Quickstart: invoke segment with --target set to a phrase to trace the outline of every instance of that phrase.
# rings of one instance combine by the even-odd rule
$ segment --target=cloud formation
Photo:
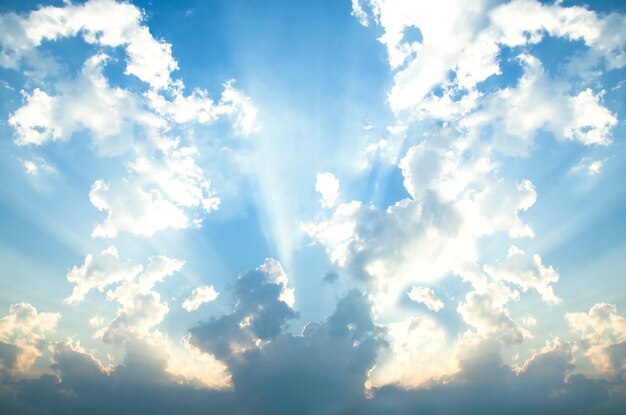
[[[196,310],[203,304],[214,300],[218,297],[218,293],[213,286],[210,285],[194,288],[192,292],[188,298],[186,298],[182,304],[182,307],[189,312]]]
[[[361,137],[344,137],[354,160],[320,140],[318,150],[341,155],[321,162],[308,154],[294,153],[295,164],[307,158],[306,178],[287,170],[308,186],[298,208],[283,203],[281,179],[259,187],[271,165],[302,146],[277,150],[275,131],[261,135],[257,116],[275,110],[273,100],[285,99],[275,84],[265,93],[266,74],[242,53],[227,64],[261,97],[262,109],[230,79],[216,80],[217,94],[198,86],[188,88],[179,73],[196,82],[214,72],[183,72],[173,54],[174,47],[148,27],[148,13],[127,2],[93,0],[0,15],[0,67],[21,79],[5,89],[22,93],[5,115],[21,173],[33,176],[49,170],[43,151],[49,150],[60,178],[74,174],[63,158],[72,142],[89,155],[81,196],[95,215],[84,234],[88,241],[71,246],[80,259],[61,267],[72,290],[57,310],[67,310],[70,323],[56,334],[62,314],[38,311],[32,304],[14,301],[0,321],[0,413],[87,413],[379,414],[388,413],[620,413],[626,401],[626,321],[615,305],[589,296],[572,298],[572,267],[546,239],[546,213],[555,199],[574,192],[547,193],[562,184],[554,171],[604,177],[622,123],[611,84],[626,68],[625,15],[532,0],[412,2],[396,0],[351,0],[354,38],[377,36],[389,69],[389,91],[378,77],[390,111],[382,126],[368,120]],[[193,281],[193,291],[181,291],[187,268],[205,272],[237,268],[253,258],[258,267],[214,281]],[[273,223],[266,224],[251,192],[271,201]],[[71,40],[86,48],[69,59],[54,55]],[[282,83],[293,82],[280,63],[271,63]],[[355,76],[384,69],[355,66],[346,71]],[[227,210],[206,228],[199,231],[207,214]],[[299,221],[302,235],[280,239]],[[56,299],[53,293],[41,299],[47,311]],[[301,39],[284,39],[280,47],[298,46]],[[248,163],[251,148],[265,163]],[[591,261],[589,279],[604,270]],[[236,202],[219,192],[235,187]],[[48,273],[59,274],[56,261]]]

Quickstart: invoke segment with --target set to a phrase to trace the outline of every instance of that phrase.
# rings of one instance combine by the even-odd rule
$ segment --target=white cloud
[[[22,164],[27,174],[33,176],[37,176],[43,174],[51,174],[56,173],[56,169],[48,164],[45,159],[40,157],[36,157],[31,160],[23,160]]]
[[[115,238],[121,231],[148,237],[161,230],[186,228],[200,225],[203,215],[218,208],[220,201],[211,187],[211,183],[198,163],[199,154],[196,146],[180,144],[182,140],[193,141],[193,137],[171,138],[173,130],[189,123],[210,123],[221,117],[230,117],[237,134],[247,135],[259,130],[256,119],[257,111],[250,98],[235,88],[233,80],[226,82],[218,102],[214,103],[205,90],[196,87],[190,95],[184,95],[184,81],[169,78],[178,65],[171,55],[171,44],[153,38],[143,21],[142,11],[127,3],[119,3],[109,0],[93,0],[80,5],[67,4],[63,7],[43,7],[25,16],[7,15],[1,17],[15,28],[13,36],[0,35],[0,41],[5,51],[6,64],[15,69],[21,69],[21,57],[39,48],[44,41],[80,35],[87,43],[98,47],[98,52],[86,60],[81,71],[71,78],[62,78],[63,71],[49,75],[52,79],[29,92],[23,91],[24,104],[8,117],[15,132],[15,142],[19,145],[42,145],[50,141],[64,141],[83,131],[88,134],[100,156],[130,155],[129,176],[123,179],[95,181],[90,192],[90,200],[95,207],[107,213],[107,217],[93,231],[93,237]],[[99,46],[125,49],[127,56],[125,75],[134,75],[151,86],[148,90],[141,93],[110,85],[105,67],[111,59]],[[31,175],[40,170],[32,160],[25,167]]]
[[[82,70],[75,79],[60,82],[57,87],[58,93],[53,96],[37,88],[30,94],[23,92],[26,103],[10,116],[9,123],[16,131],[15,141],[19,145],[33,144],[40,145],[48,141],[67,140],[75,133],[84,129],[89,131],[91,137],[99,152],[106,155],[113,155],[125,152],[132,148],[135,134],[127,132],[132,131],[134,125],[140,126],[144,135],[151,135],[164,126],[164,122],[144,109],[139,98],[124,89],[111,87],[102,72],[108,57],[102,53],[91,57],[86,61]]]
[[[101,338],[106,342],[129,348],[138,341],[147,346],[143,353],[154,353],[156,358],[163,359],[165,371],[176,377],[177,382],[188,383],[205,388],[218,389],[230,388],[230,376],[226,366],[211,355],[200,351],[185,339],[179,344],[172,343],[168,337],[157,328],[169,311],[169,307],[162,301],[161,296],[154,288],[166,278],[181,270],[185,262],[159,255],[149,258],[147,266],[135,266],[133,276],[120,278],[117,264],[112,264],[109,268],[103,267],[97,271],[88,269],[91,279],[97,281],[100,292],[109,287],[106,296],[107,300],[117,302],[118,308],[114,317],[110,322],[98,315],[89,319],[89,323],[97,329],[95,337]],[[102,254],[111,257],[118,258],[117,249],[110,247]],[[86,355],[84,348],[74,350]],[[100,365],[101,370],[107,370]]]
[[[190,216],[198,212],[210,212],[218,208],[220,200],[213,192],[210,180],[206,178],[203,171],[196,163],[197,150],[193,147],[177,148],[175,141],[170,148],[164,148],[160,159],[144,157],[139,157],[129,166],[134,174],[131,178],[108,183],[102,180],[95,181],[90,192],[90,201],[97,209],[108,212],[106,219],[93,230],[92,236],[99,237],[115,238],[121,230],[140,236],[150,237],[157,231],[167,229],[184,229],[201,221]]]
[[[586,355],[600,372],[605,375],[626,374],[626,355],[623,350],[626,346],[626,319],[618,314],[616,306],[612,304],[599,303],[592,306],[588,313],[583,312],[575,313],[567,313],[565,317],[572,331],[581,337],[583,347],[586,351]]]
[[[465,301],[459,305],[457,310],[462,318],[474,330],[465,334],[464,342],[474,338],[483,339],[496,339],[507,344],[520,343],[525,338],[525,333],[510,316],[507,305],[510,301],[519,299],[519,293],[500,284],[494,283],[489,283],[470,291],[465,297]]]
[[[424,304],[429,310],[437,312],[444,308],[444,304],[437,296],[432,288],[426,287],[417,286],[413,286],[407,294],[409,298],[413,301],[417,303]]]
[[[117,250],[115,246],[111,246],[95,257],[91,254],[87,255],[82,266],[74,266],[67,275],[67,280],[74,285],[72,293],[65,301],[70,304],[76,304],[82,301],[87,293],[95,289],[102,292],[110,285],[132,280],[143,270],[142,266],[123,261],[119,257]]]
[[[322,199],[321,201],[322,207],[326,207],[329,208],[333,207],[339,195],[339,190],[340,186],[339,181],[332,173],[328,172],[324,172],[316,174],[316,182],[315,187],[316,191],[320,193]]]
[[[525,292],[531,288],[538,292],[543,300],[551,304],[557,304],[562,301],[553,292],[552,284],[558,282],[559,278],[558,272],[551,266],[544,266],[540,256],[536,254],[531,257],[526,255],[523,251],[515,246],[511,246],[506,262],[494,264],[488,264],[484,266],[484,271],[496,281],[503,281],[515,284]]]
[[[570,169],[570,173],[581,173],[585,174],[589,176],[596,176],[600,175],[607,159],[598,160],[594,160],[589,157],[583,157],[579,163]]]
[[[605,163],[601,160],[596,160],[591,162],[587,170],[588,174],[593,176],[594,175],[599,175]]]
[[[325,246],[333,263],[350,270],[354,276],[370,283],[382,303],[390,307],[407,283],[434,281],[450,273],[459,275],[479,259],[477,246],[480,239],[501,232],[507,232],[511,238],[533,237],[533,230],[520,219],[519,213],[530,208],[536,200],[536,192],[531,182],[527,180],[516,183],[498,177],[496,165],[480,147],[468,147],[464,138],[445,133],[435,140],[427,140],[410,148],[399,164],[404,178],[404,185],[411,197],[400,201],[382,211],[375,207],[355,201],[338,205],[329,219],[302,225],[302,229],[316,241]]]
[[[519,57],[525,73],[514,88],[504,88],[485,98],[480,109],[461,121],[461,125],[468,129],[474,134],[481,134],[483,126],[488,127],[494,134],[496,144],[501,151],[512,154],[525,154],[537,132],[542,129],[552,132],[557,139],[562,140],[578,141],[586,145],[608,145],[611,141],[611,130],[617,123],[615,116],[599,102],[604,92],[595,94],[588,88],[575,95],[570,95],[566,92],[569,87],[566,83],[549,77],[544,71],[541,63],[536,57],[526,54]]]
[[[10,344],[16,346],[18,350],[17,354],[12,362],[4,361],[0,358],[0,369],[4,369],[16,374],[24,374],[30,369],[41,355],[42,343],[47,335],[55,331],[61,315],[57,313],[39,312],[31,304],[25,303],[18,303],[9,306],[9,314],[0,319],[0,342]]]
[[[357,18],[360,24],[364,26],[368,26],[369,23],[367,14],[363,9],[363,8],[359,0],[352,0],[352,8],[351,15]]]
[[[101,211],[107,211],[108,215],[104,222],[96,226],[92,233],[92,237],[102,237],[115,238],[121,229],[136,235],[149,237],[158,231],[169,228],[176,229],[182,229],[189,226],[189,220],[182,210],[172,203],[161,198],[156,194],[144,190],[136,184],[124,180],[116,182],[112,185],[98,179],[92,187],[89,196],[91,203]]]
[[[11,36],[0,36],[0,42],[5,50],[1,63],[6,67],[14,67],[19,64],[20,58],[30,50],[37,48],[43,41],[76,36],[80,34],[87,43],[101,46],[124,47],[127,55],[127,59],[125,72],[135,76],[155,89],[165,88],[170,84],[170,73],[178,68],[177,62],[172,57],[170,44],[156,39],[151,35],[147,27],[143,25],[143,13],[133,5],[109,0],[92,0],[80,5],[67,4],[62,7],[42,7],[24,17],[9,15],[3,19],[10,19],[14,29]]]
[[[396,112],[419,107],[435,86],[453,84],[452,90],[471,91],[480,82],[492,75],[500,75],[499,53],[502,46],[512,47],[539,43],[546,34],[575,41],[581,40],[606,61],[608,68],[622,67],[626,62],[626,54],[623,50],[626,40],[626,36],[619,28],[625,22],[626,17],[616,13],[603,17],[582,7],[562,7],[558,5],[545,5],[536,1],[520,0],[500,4],[492,1],[447,1],[427,5],[417,2],[407,4],[398,0],[369,0],[375,20],[385,31],[379,39],[387,48],[390,67],[397,70],[389,99],[391,107]],[[406,28],[419,28],[422,35],[421,43],[405,37]]]
[[[178,80],[173,85],[172,92],[173,98],[169,100],[157,91],[147,91],[146,96],[150,107],[156,112],[171,121],[180,124],[193,122],[202,124],[212,122],[223,116],[229,116],[234,117],[234,125],[237,132],[242,135],[248,135],[259,130],[257,123],[257,110],[249,97],[235,88],[233,80],[226,82],[219,102],[215,103],[209,96],[208,91],[198,88],[194,89],[190,95],[185,96],[183,92],[184,88],[182,81]]]
[[[182,307],[189,312],[193,311],[198,309],[202,304],[210,302],[214,300],[218,297],[218,293],[213,286],[209,285],[195,288],[193,290],[189,297],[182,302]]]
[[[107,342],[121,344],[130,338],[146,339],[153,335],[153,328],[160,323],[169,311],[169,307],[161,301],[161,295],[152,289],[165,278],[172,275],[183,267],[185,262],[160,255],[150,258],[144,271],[107,292],[106,300],[118,302],[119,307],[113,320],[98,330],[97,336],[102,338]]]

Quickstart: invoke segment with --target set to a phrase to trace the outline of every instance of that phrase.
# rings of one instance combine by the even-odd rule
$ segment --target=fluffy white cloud
[[[592,306],[588,312],[570,313],[565,315],[571,330],[582,338],[582,345],[586,352],[586,355],[601,373],[607,375],[619,375],[623,376],[626,372],[626,319],[618,314],[616,305],[604,303],[599,303]]]
[[[499,52],[503,46],[514,47],[538,43],[547,35],[575,41],[582,40],[593,53],[603,59],[609,68],[622,67],[626,62],[626,54],[623,49],[626,42],[626,35],[618,28],[626,21],[626,16],[614,13],[603,18],[583,7],[563,7],[557,4],[548,5],[532,0],[520,0],[504,3],[493,1],[440,1],[436,6],[419,2],[408,4],[398,0],[369,0],[375,20],[385,32],[379,39],[387,48],[390,66],[397,70],[389,99],[393,111],[419,108],[422,102],[437,85],[453,84],[450,92],[471,91],[481,82],[491,76],[500,74]],[[422,38],[415,40],[405,35],[410,28],[418,28]],[[357,8],[353,6],[353,13],[361,20],[360,3]]]
[[[519,299],[519,293],[497,283],[488,283],[469,292],[462,303],[458,307],[458,312],[461,317],[473,330],[466,333],[464,342],[476,341],[475,339],[485,340],[496,339],[506,344],[519,343],[524,339],[525,333],[510,316],[507,305],[510,301]]]
[[[81,35],[86,42],[94,45],[125,48],[127,59],[125,72],[135,76],[155,89],[165,88],[170,84],[170,73],[178,68],[177,62],[171,57],[171,44],[155,39],[143,23],[143,13],[136,7],[128,3],[117,2],[112,0],[91,0],[79,5],[67,4],[62,7],[42,7],[21,18],[13,14],[1,16],[3,20],[10,21],[13,28],[10,34],[0,35],[0,43],[3,49],[3,58],[0,62],[6,67],[15,67],[24,54],[37,47],[44,41]]]
[[[121,230],[145,237],[152,236],[155,232],[166,229],[183,229],[200,223],[201,219],[189,218],[196,212],[210,212],[218,208],[220,199],[215,196],[209,179],[205,177],[203,170],[196,164],[195,157],[198,151],[193,147],[178,148],[176,142],[163,149],[160,159],[144,157],[138,157],[130,166],[133,174],[130,179],[119,180],[109,183],[99,180],[94,183],[90,192],[90,201],[99,210],[108,212],[106,219],[93,230],[92,236],[115,238]]]
[[[369,22],[368,17],[361,4],[359,0],[352,0],[352,8],[351,15],[357,18],[358,19],[360,24],[364,26],[368,26]]]
[[[502,152],[524,154],[531,144],[534,137],[540,129],[551,131],[558,140],[575,140],[587,145],[608,145],[611,141],[611,130],[617,123],[615,116],[599,102],[603,92],[596,94],[588,88],[574,95],[567,94],[568,85],[562,81],[552,79],[544,72],[541,62],[531,55],[523,54],[519,58],[524,70],[524,74],[515,87],[502,89],[484,99],[480,109],[463,119],[460,124],[475,134],[483,131],[482,127],[488,127],[495,135],[496,144]]]
[[[111,322],[100,316],[89,318],[89,323],[97,329],[95,337],[100,338],[105,342],[125,347],[129,353],[137,342],[145,346],[142,352],[164,362],[164,370],[176,378],[177,382],[193,384],[205,388],[230,388],[230,376],[225,365],[216,360],[214,356],[200,351],[185,338],[178,344],[171,341],[167,335],[157,329],[169,311],[169,307],[162,301],[161,296],[154,288],[166,278],[181,270],[185,262],[160,255],[149,258],[147,266],[124,264],[123,270],[132,270],[132,274],[126,275],[119,270],[121,263],[113,246],[102,254],[108,262],[103,264],[97,269],[91,268],[87,261],[82,270],[74,270],[69,274],[82,272],[87,274],[84,279],[76,281],[83,291],[94,285],[100,291],[107,289],[106,299],[115,303],[119,306]],[[69,348],[74,352],[94,358],[79,346]],[[68,350],[67,345],[63,345],[63,349],[55,350],[55,356],[59,351]],[[98,361],[98,367],[103,371],[108,371]]]
[[[120,344],[130,338],[146,339],[151,336],[153,328],[160,323],[169,311],[168,305],[161,302],[160,294],[153,290],[154,286],[181,269],[185,262],[163,256],[156,256],[150,258],[144,272],[134,276],[116,287],[108,291],[106,296],[107,300],[116,302],[119,306],[115,318],[99,330],[97,336],[102,338],[107,342]]]
[[[409,298],[413,301],[417,303],[424,304],[429,310],[437,312],[444,308],[444,303],[438,298],[433,289],[429,287],[417,286],[413,286],[407,294]]]
[[[74,285],[72,293],[65,301],[70,304],[76,304],[82,301],[87,293],[95,289],[102,292],[110,285],[132,280],[143,270],[142,266],[123,261],[119,257],[117,250],[115,246],[111,246],[95,257],[91,254],[87,254],[82,266],[74,266],[67,275],[67,280]]]
[[[526,255],[524,251],[513,245],[509,250],[507,259],[504,263],[494,264],[488,264],[483,267],[485,272],[497,281],[505,281],[517,285],[524,291],[532,289],[539,293],[542,299],[551,304],[556,304],[562,301],[555,295],[551,284],[558,282],[559,278],[558,272],[551,266],[544,266],[540,256],[536,254],[531,257]]]
[[[148,91],[146,95],[150,107],[156,112],[171,121],[180,124],[193,122],[202,124],[214,121],[221,116],[229,116],[234,117],[234,125],[237,132],[243,135],[248,135],[258,130],[257,119],[257,110],[249,97],[235,88],[233,80],[226,82],[219,102],[215,103],[209,96],[208,91],[201,89],[194,89],[190,95],[184,96],[184,84],[178,79],[173,85],[172,91],[173,97],[169,100],[157,91]]]
[[[120,231],[148,237],[163,229],[181,229],[201,224],[203,215],[218,208],[220,200],[213,192],[210,181],[197,161],[199,157],[197,146],[181,144],[181,140],[189,141],[186,136],[171,138],[173,130],[189,123],[206,124],[224,116],[230,118],[237,133],[247,135],[259,129],[256,120],[257,111],[249,97],[235,88],[233,79],[226,82],[218,102],[214,104],[206,90],[198,88],[186,96],[183,80],[171,80],[170,74],[178,67],[168,43],[154,39],[144,24],[142,12],[133,5],[109,0],[93,0],[80,5],[67,4],[63,7],[43,7],[23,17],[12,14],[3,15],[2,19],[13,27],[13,35],[2,34],[0,38],[5,66],[15,69],[30,65],[26,57],[38,50],[44,41],[80,35],[87,43],[98,47],[98,51],[86,60],[81,71],[71,78],[65,77],[63,71],[48,74],[52,79],[29,92],[23,90],[24,104],[8,118],[15,132],[15,142],[19,145],[41,145],[50,141],[67,140],[77,133],[86,132],[101,156],[131,156],[129,178],[113,180],[100,179],[91,186],[90,199],[95,208],[108,213],[106,219],[93,230],[93,237],[115,238]],[[104,68],[111,59],[103,51],[102,46],[125,49],[127,57],[125,75],[134,75],[151,86],[143,92],[110,85]],[[31,163],[26,167],[33,173],[35,166]]]
[[[182,307],[189,312],[196,310],[203,304],[214,300],[218,297],[218,293],[213,286],[210,285],[194,288],[192,292],[188,298],[186,298],[182,304]]]
[[[519,213],[531,207],[537,198],[534,187],[528,179],[517,183],[497,177],[497,166],[480,147],[468,147],[466,140],[451,133],[443,133],[435,140],[427,140],[410,148],[399,164],[404,178],[404,185],[411,197],[400,201],[382,211],[373,206],[354,201],[338,205],[329,219],[302,225],[302,229],[316,241],[325,246],[333,262],[348,269],[358,278],[370,282],[376,294],[385,297],[378,299],[389,307],[408,283],[437,280],[450,272],[459,275],[479,260],[477,245],[480,239],[505,231],[513,238],[533,237],[533,230],[520,219]]]
[[[322,207],[333,207],[339,195],[339,190],[340,186],[339,181],[335,176],[335,175],[329,172],[322,173],[318,173],[316,176],[316,182],[315,187],[316,191],[320,193],[321,197],[321,201]]]
[[[0,356],[0,368],[15,374],[24,374],[33,366],[35,362],[41,355],[41,351],[44,346],[43,342],[47,335],[55,331],[61,315],[57,313],[39,312],[31,304],[25,303],[18,303],[9,306],[9,314],[0,319],[0,343],[12,345],[17,348],[16,352],[12,359],[8,359],[4,355]]]
[[[158,129],[165,126],[164,122],[144,108],[140,98],[128,91],[117,87],[111,87],[102,72],[108,57],[102,53],[89,58],[85,63],[82,70],[75,79],[62,81],[57,86],[57,94],[51,95],[37,88],[30,94],[23,92],[26,103],[9,117],[9,123],[16,131],[15,141],[19,145],[33,144],[40,145],[48,141],[67,140],[75,133],[87,129],[100,154],[112,155],[119,154],[132,149],[134,134],[130,133],[135,125],[140,126],[143,136],[153,136]]]
[[[584,157],[579,163],[570,169],[570,173],[583,174],[590,176],[595,176],[600,175],[607,159],[599,160],[594,160],[588,157]]]
[[[97,237],[115,238],[121,229],[136,235],[149,237],[158,231],[169,228],[176,229],[182,229],[189,226],[189,220],[182,210],[174,204],[161,198],[156,194],[144,190],[136,184],[125,180],[117,182],[112,186],[99,179],[92,187],[89,196],[91,203],[101,211],[107,211],[108,215],[104,222],[96,226],[91,235]]]

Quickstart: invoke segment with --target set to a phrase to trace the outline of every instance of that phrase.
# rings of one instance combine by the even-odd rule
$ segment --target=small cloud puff
[[[209,285],[200,287],[194,289],[189,297],[182,302],[182,307],[189,312],[193,311],[198,309],[202,304],[210,302],[214,300],[218,297],[219,293],[215,290],[213,286]]]
[[[315,187],[316,191],[320,193],[322,199],[321,201],[322,207],[330,208],[333,207],[339,195],[339,190],[340,186],[339,181],[335,176],[335,175],[329,172],[325,172],[323,173],[318,173],[316,177],[316,183]]]
[[[410,299],[414,302],[424,304],[429,310],[437,312],[444,308],[444,304],[436,295],[433,289],[428,287],[413,286],[407,294]]]

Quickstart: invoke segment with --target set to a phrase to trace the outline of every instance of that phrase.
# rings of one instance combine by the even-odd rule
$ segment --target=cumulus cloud
[[[159,151],[161,158],[138,157],[130,166],[133,174],[129,179],[123,179],[109,183],[99,179],[94,183],[90,192],[90,201],[97,208],[108,213],[106,219],[93,230],[92,236],[114,238],[121,231],[148,237],[163,229],[183,229],[200,223],[201,219],[190,219],[191,214],[198,211],[208,213],[218,208],[220,200],[213,192],[210,180],[206,178],[202,169],[196,164],[195,157],[198,153],[195,147],[178,147],[175,142]]]
[[[120,260],[116,246],[112,245],[100,254],[95,256],[91,254],[86,255],[82,266],[74,266],[67,275],[67,280],[74,285],[72,293],[65,301],[70,304],[76,304],[82,301],[87,293],[95,289],[102,292],[110,285],[134,279],[144,268],[140,265],[133,264]]]
[[[179,260],[160,255],[149,258],[146,266],[129,264],[120,260],[114,247],[109,247],[102,255],[101,263],[93,266],[89,260],[80,268],[75,268],[71,273],[76,277],[72,281],[77,284],[78,292],[84,293],[91,288],[96,288],[100,291],[106,291],[106,299],[118,306],[114,316],[110,321],[101,316],[95,316],[89,319],[89,323],[96,329],[95,337],[124,349],[128,358],[138,347],[148,351],[149,357],[162,363],[163,376],[179,383],[191,384],[197,387],[216,389],[228,388],[231,383],[227,368],[212,355],[201,351],[189,342],[187,336],[177,343],[172,340],[158,328],[170,310],[155,287],[164,280],[182,269],[184,262]],[[110,371],[97,362],[93,362],[103,373]],[[85,350],[72,349],[82,355],[86,354]],[[90,360],[91,356],[83,356],[80,358]]]
[[[471,328],[465,335],[468,339],[490,340],[494,339],[506,344],[514,344],[523,342],[525,333],[511,317],[507,305],[511,301],[519,299],[519,293],[505,286],[495,283],[489,283],[479,286],[465,295],[464,301],[457,308],[459,315]]]
[[[2,19],[10,22],[13,30],[4,34],[0,39],[3,50],[3,58],[0,62],[6,67],[15,67],[26,52],[39,46],[45,41],[80,35],[87,43],[99,46],[123,47],[127,56],[125,73],[135,76],[155,89],[166,88],[170,82],[170,74],[179,67],[171,52],[171,44],[155,39],[150,33],[148,27],[143,24],[144,14],[136,7],[128,3],[122,3],[111,0],[92,0],[80,5],[67,4],[62,7],[42,7],[24,16],[12,14],[3,15]]]
[[[396,0],[370,0],[369,4],[375,19],[385,33],[378,39],[387,49],[390,67],[397,70],[389,99],[392,110],[400,111],[418,107],[436,86],[452,82],[455,90],[472,91],[476,85],[491,76],[501,74],[500,52],[503,47],[515,47],[537,44],[546,36],[561,37],[571,41],[583,41],[588,48],[602,58],[609,68],[622,67],[625,62],[624,46],[626,42],[626,36],[618,29],[619,23],[624,21],[624,15],[614,14],[603,17],[583,7],[564,7],[558,4],[548,5],[536,1],[520,0],[504,3],[488,1],[472,2],[444,2],[434,6],[424,7],[419,2],[408,5]],[[418,28],[422,34],[420,42],[403,36],[408,28]],[[550,119],[547,114],[543,119]]]
[[[202,304],[210,302],[214,300],[218,297],[218,293],[213,286],[209,285],[195,288],[193,290],[189,297],[184,300],[182,307],[189,312],[193,311],[198,309]]]
[[[623,377],[626,372],[626,319],[618,314],[616,305],[605,303],[599,303],[592,306],[588,312],[568,313],[565,316],[572,332],[580,336],[585,354],[601,374]]]
[[[532,183],[526,179],[516,183],[498,177],[496,163],[479,148],[468,148],[463,137],[444,131],[437,140],[426,140],[410,148],[399,164],[404,178],[404,186],[411,197],[401,200],[383,211],[374,206],[355,201],[338,205],[330,218],[314,223],[304,223],[301,228],[316,241],[323,245],[334,263],[349,270],[359,279],[370,282],[376,295],[381,295],[381,307],[391,306],[407,283],[434,281],[450,273],[461,274],[478,260],[477,243],[483,238],[505,231],[512,238],[533,237],[533,230],[520,219],[520,213],[530,208],[536,201],[536,192]]]
[[[28,56],[42,48],[46,41],[78,36],[98,50],[84,61],[82,70],[69,77],[64,71],[50,72],[48,81],[40,83],[32,90],[23,90],[24,103],[9,116],[9,124],[14,130],[15,143],[19,145],[43,145],[52,141],[65,141],[86,131],[100,156],[130,156],[129,177],[114,180],[100,179],[93,184],[90,199],[97,209],[108,212],[107,218],[94,229],[93,236],[113,238],[121,231],[148,237],[163,229],[182,229],[201,224],[203,215],[218,208],[220,200],[211,188],[210,181],[197,161],[199,154],[196,145],[185,145],[173,130],[192,124],[207,124],[224,117],[229,118],[236,134],[247,135],[259,130],[256,118],[257,110],[249,97],[235,87],[234,80],[225,81],[219,102],[213,102],[206,90],[198,88],[186,95],[183,80],[170,78],[178,66],[171,53],[171,44],[153,37],[144,22],[144,13],[131,4],[105,0],[93,0],[80,5],[67,4],[63,7],[43,7],[24,16],[8,14],[1,17],[15,29],[12,36],[4,32],[0,39],[6,68],[19,70],[30,65]],[[127,56],[124,74],[135,76],[150,87],[142,92],[143,87],[128,89],[111,84],[108,64],[115,59],[114,48],[122,48]],[[26,168],[34,173],[36,165],[30,162]],[[110,23],[98,22],[106,15]]]
[[[9,123],[16,131],[15,141],[19,145],[41,145],[49,141],[68,140],[73,134],[86,129],[101,154],[120,154],[132,148],[132,134],[128,134],[136,124],[141,127],[144,136],[153,134],[158,129],[164,127],[163,121],[144,109],[141,99],[132,93],[119,87],[111,87],[103,72],[105,63],[109,59],[107,55],[101,53],[92,56],[85,61],[82,71],[73,79],[58,82],[56,93],[48,93],[38,88],[34,89],[32,93],[23,92],[25,104],[14,112],[9,119]]]
[[[557,139],[578,141],[586,145],[608,145],[611,141],[611,129],[617,125],[617,118],[607,109],[601,105],[601,98],[605,91],[595,93],[588,88],[574,95],[570,95],[566,92],[569,86],[564,82],[553,79],[546,75],[540,61],[533,56],[523,53],[519,58],[525,71],[516,87],[503,89],[484,99],[481,108],[461,121],[462,126],[482,132],[484,126],[502,137],[496,139],[496,144],[500,150],[509,153],[526,152],[536,134],[542,129],[552,132]]]
[[[546,267],[542,263],[541,257],[536,254],[532,256],[532,260],[524,251],[513,245],[509,250],[506,263],[500,264],[488,264],[484,266],[484,270],[488,274],[495,280],[505,281],[517,285],[524,291],[532,288],[539,294],[543,300],[551,304],[556,304],[562,302],[554,293],[551,285],[559,281],[559,273],[550,266]]]
[[[181,80],[177,80],[173,86],[172,93],[173,97],[169,99],[156,91],[148,91],[146,95],[149,106],[162,116],[169,120],[178,124],[184,124],[193,122],[203,124],[217,120],[220,116],[229,116],[234,117],[234,125],[237,132],[242,135],[248,135],[259,130],[257,119],[257,110],[249,97],[234,87],[234,79],[226,82],[219,102],[215,103],[210,97],[206,90],[197,88],[188,95],[184,95],[184,85]]]
[[[178,383],[178,378],[167,371],[168,364],[152,345],[140,342],[130,343],[124,363],[108,369],[75,342],[69,341],[54,344],[52,373],[7,386],[14,397],[13,404],[28,405],[32,409],[44,409],[51,414],[72,413],[96,406],[104,412],[130,413],[147,412],[158,414],[174,412],[180,408],[182,397],[187,413],[246,413],[250,412],[335,414],[352,412],[368,414],[391,413],[411,413],[416,410],[459,413],[473,411],[484,413],[521,412],[581,412],[619,413],[619,401],[614,398],[622,386],[591,379],[574,372],[572,345],[556,339],[537,351],[520,367],[510,367],[502,362],[500,344],[484,340],[471,344],[458,355],[458,366],[454,373],[445,377],[445,382],[430,384],[428,388],[408,389],[402,383],[377,387],[368,379],[380,350],[388,347],[380,336],[384,331],[373,322],[368,301],[362,294],[352,291],[339,301],[334,312],[321,322],[308,324],[300,337],[282,331],[261,347],[250,349],[228,360],[232,384],[226,391],[199,389],[187,383]],[[406,341],[393,346],[417,353],[410,343],[427,345],[422,334],[432,331],[431,339],[443,335],[426,320],[412,319],[393,329],[403,333],[395,338]],[[189,344],[194,344],[213,323],[205,323],[192,330]],[[262,290],[247,301],[265,304]],[[134,398],[126,403],[122,398],[130,394]],[[204,341],[199,348],[215,346]],[[407,337],[406,330],[413,330],[412,335]],[[422,360],[429,357],[427,349]],[[495,396],[485,401],[484,396]]]
[[[287,286],[287,277],[279,262],[268,257],[263,265],[254,270],[239,275],[233,287],[233,295],[235,302],[235,307],[232,313],[216,318],[191,330],[191,340],[193,344],[216,355],[220,359],[227,360],[233,355],[241,354],[250,349],[255,348],[279,335],[289,320],[296,318],[298,314],[293,308],[293,292]]]
[[[0,319],[0,374],[4,374],[5,371],[12,374],[26,374],[40,356],[42,351],[45,347],[44,341],[49,334],[55,331],[61,315],[57,313],[43,312],[38,312],[36,308],[28,303],[19,303],[9,306],[9,314]]]
[[[145,271],[108,291],[106,296],[107,300],[116,302],[119,306],[115,318],[104,327],[99,330],[97,336],[102,337],[104,341],[112,343],[122,343],[129,338],[138,338],[142,339],[149,336],[153,328],[160,323],[169,311],[168,306],[161,302],[160,294],[153,290],[154,286],[181,269],[185,262],[164,256],[156,256],[149,259]]]

